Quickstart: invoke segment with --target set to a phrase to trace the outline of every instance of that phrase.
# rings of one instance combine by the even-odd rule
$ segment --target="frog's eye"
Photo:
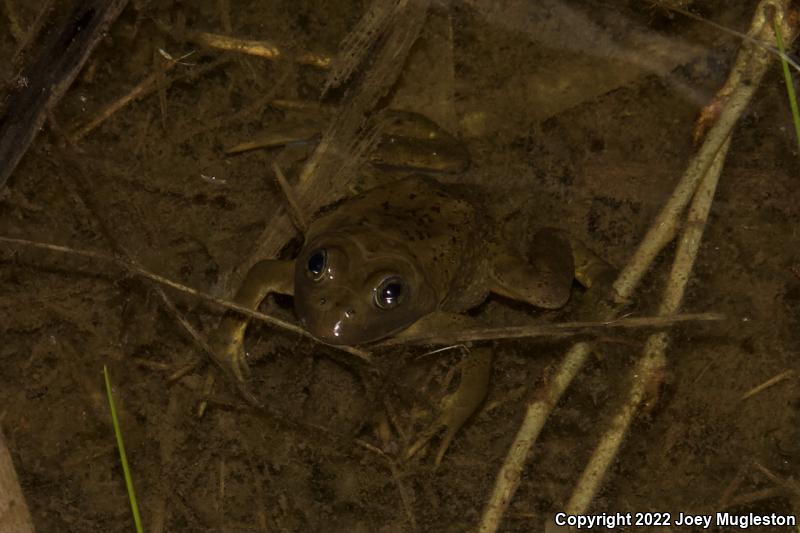
[[[374,301],[377,306],[382,309],[391,309],[397,306],[404,300],[407,289],[406,285],[403,279],[398,276],[391,276],[384,279],[374,290]]]
[[[327,264],[327,253],[325,249],[320,249],[312,253],[307,262],[307,274],[315,281],[319,281],[323,276],[326,270]]]

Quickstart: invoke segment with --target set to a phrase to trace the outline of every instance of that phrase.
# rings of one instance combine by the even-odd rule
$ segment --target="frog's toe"
[[[211,348],[218,363],[224,371],[228,372],[234,376],[238,382],[242,383],[250,377],[250,371],[246,359],[246,354],[243,343],[243,337],[240,335],[230,335],[218,334],[211,344]]]
[[[444,430],[435,459],[435,465],[440,464],[443,457],[458,431],[477,410],[485,398],[488,388],[491,371],[491,350],[484,348],[472,351],[462,363],[460,383],[456,391],[443,399],[441,412],[434,422],[420,434],[416,441],[410,445],[405,454],[407,459],[412,457],[422,449],[435,435]]]
[[[237,346],[236,349],[227,359],[232,370],[238,381],[243,382],[249,379],[251,374],[249,366],[246,359],[246,355],[243,346]]]

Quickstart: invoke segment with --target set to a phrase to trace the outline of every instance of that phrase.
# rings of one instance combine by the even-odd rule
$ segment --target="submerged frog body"
[[[373,189],[341,203],[317,219],[309,229],[304,246],[295,263],[294,282],[295,309],[305,329],[326,343],[354,345],[376,341],[403,330],[435,311],[458,313],[469,309],[482,302],[491,290],[514,295],[539,307],[557,308],[565,304],[573,276],[571,255],[562,251],[556,262],[541,258],[532,266],[509,249],[494,242],[489,222],[474,205],[430,178],[415,177]]]
[[[406,333],[418,334],[469,323],[472,319],[459,314],[480,304],[492,292],[543,308],[559,308],[566,303],[575,274],[574,250],[586,248],[574,247],[559,231],[545,230],[537,234],[530,258],[524,258],[511,247],[498,240],[490,221],[476,205],[430,177],[412,177],[373,189],[329,207],[310,225],[302,248],[295,261],[266,260],[253,266],[237,295],[236,302],[255,309],[270,291],[294,296],[295,311],[306,331],[327,344],[359,345]],[[491,353],[487,348],[477,348],[462,370],[461,384],[435,426],[448,428],[442,444],[445,448],[456,431],[483,400],[487,388]],[[228,360],[241,380],[246,369],[243,341],[247,319],[231,314],[225,318],[215,338],[215,351]]]

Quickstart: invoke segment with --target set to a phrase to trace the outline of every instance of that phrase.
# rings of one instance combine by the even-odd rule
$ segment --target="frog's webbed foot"
[[[491,373],[492,352],[490,348],[483,347],[470,350],[460,365],[460,381],[456,390],[442,399],[441,404],[441,411],[433,423],[420,433],[415,442],[409,446],[405,453],[407,459],[412,457],[429,442],[436,435],[444,429],[435,458],[435,464],[439,465],[443,457],[458,431],[476,411],[486,397]]]
[[[592,250],[583,242],[575,238],[560,230],[550,230],[556,231],[561,235],[564,240],[568,241],[572,252],[574,267],[574,277],[585,289],[599,289],[608,288],[616,277],[617,271],[614,267]]]
[[[241,286],[234,297],[234,302],[242,306],[255,310],[269,293],[293,294],[293,283],[294,265],[293,261],[265,260],[254,265],[248,272]],[[239,382],[243,382],[250,376],[244,346],[244,337],[250,318],[234,311],[227,311],[219,327],[212,336],[211,347],[223,367],[231,371]]]

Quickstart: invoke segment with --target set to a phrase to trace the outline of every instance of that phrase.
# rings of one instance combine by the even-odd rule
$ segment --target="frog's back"
[[[362,234],[364,243],[377,248],[369,253],[381,254],[380,246],[385,246],[395,252],[398,246],[404,246],[405,250],[425,272],[430,281],[445,300],[452,301],[454,290],[461,290],[480,274],[484,262],[485,222],[480,219],[479,211],[473,203],[432,178],[416,176],[375,188],[342,202],[313,222],[306,237],[311,240],[327,233],[346,233],[357,236]]]

